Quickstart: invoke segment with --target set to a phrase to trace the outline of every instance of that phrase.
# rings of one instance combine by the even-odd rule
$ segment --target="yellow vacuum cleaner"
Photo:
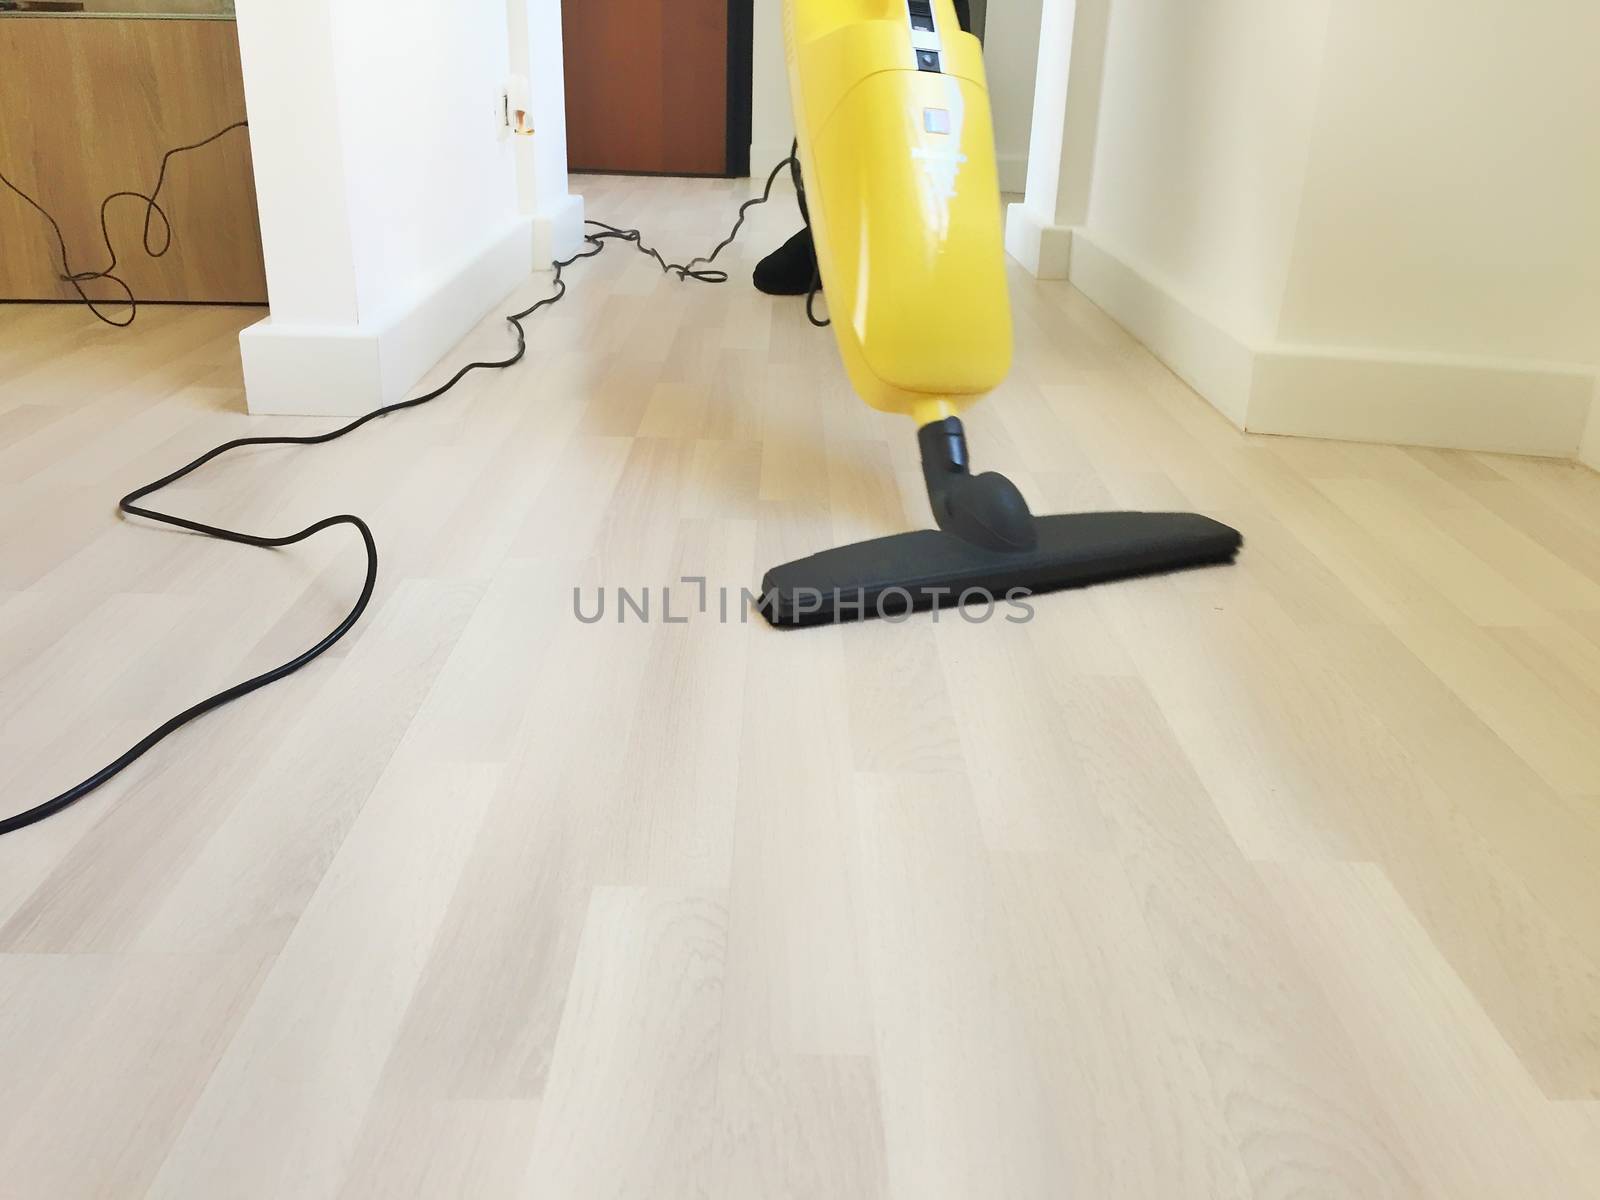
[[[784,0],[784,17],[799,153],[820,273],[840,351],[856,391],[873,408],[907,415],[916,422],[930,504],[938,530],[913,531],[830,550],[769,570],[762,586],[763,612],[775,626],[815,625],[1016,596],[1232,560],[1243,542],[1236,530],[1195,514],[1104,513],[1035,517],[1014,483],[999,473],[971,474],[960,413],[1001,383],[1011,367],[1012,338],[991,116],[980,43],[960,28],[950,0]]]

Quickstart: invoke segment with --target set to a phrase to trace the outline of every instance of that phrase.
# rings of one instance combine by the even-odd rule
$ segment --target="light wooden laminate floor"
[[[676,283],[624,246],[571,269],[569,300],[533,322],[528,362],[324,449],[252,451],[218,463],[162,497],[178,511],[278,533],[341,510],[369,516],[384,554],[371,614],[314,668],[193,726],[67,815],[0,843],[0,1196],[30,1200],[95,1197],[814,1198],[1580,1198],[1600,1192],[1600,476],[1560,462],[1241,436],[1071,288],[1012,274],[1019,350],[1013,379],[968,421],[976,463],[1010,472],[1040,510],[1190,506],[1238,525],[1249,541],[1239,566],[1049,597],[1027,625],[945,616],[788,634],[706,613],[663,623],[658,589],[688,575],[737,592],[778,560],[927,522],[911,427],[854,401],[829,338],[744,283],[751,264],[796,225],[789,198],[752,216],[727,287]],[[69,307],[0,308],[0,794],[13,812],[74,782],[194,698],[299,651],[344,614],[360,581],[348,530],[281,554],[247,550],[115,519],[114,498],[224,438],[331,424],[244,415],[235,332],[259,312],[150,308],[120,333]],[[592,216],[633,224],[679,259],[714,244],[745,184],[585,180]],[[657,589],[651,622],[575,619],[601,588]],[[437,369],[505,349],[506,330],[489,319]],[[676,584],[674,616],[695,609],[695,585]]]

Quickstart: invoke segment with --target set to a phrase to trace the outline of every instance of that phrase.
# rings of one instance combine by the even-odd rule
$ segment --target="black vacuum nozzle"
[[[828,550],[769,570],[762,583],[762,612],[773,626],[796,627],[887,617],[959,605],[1002,605],[1020,598],[1068,588],[1233,561],[1243,541],[1236,531],[1204,516],[1182,513],[1111,512],[1036,517],[1037,544],[1029,551],[990,551],[938,530],[908,532]]]
[[[939,529],[904,533],[832,549],[771,569],[763,579],[761,611],[773,626],[798,627],[875,618],[893,618],[920,611],[954,606],[1011,604],[1031,596],[1056,590],[1233,561],[1242,545],[1242,535],[1226,525],[1196,514],[1119,512],[1034,517],[1013,482],[999,474],[970,475],[964,433],[959,419],[949,418],[918,430],[929,499]]]

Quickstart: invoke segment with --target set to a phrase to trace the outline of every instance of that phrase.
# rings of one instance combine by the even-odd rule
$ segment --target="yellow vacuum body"
[[[785,0],[786,35],[801,164],[822,281],[840,351],[857,392],[874,408],[911,415],[921,426],[956,414],[998,385],[1010,370],[1012,331],[1004,268],[1002,222],[990,108],[980,43],[961,30],[950,0]]]

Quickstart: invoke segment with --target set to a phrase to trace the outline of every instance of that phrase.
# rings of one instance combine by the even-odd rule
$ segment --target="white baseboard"
[[[378,335],[357,326],[286,326],[268,317],[242,331],[239,337],[248,411],[260,415],[356,415],[384,403]]]
[[[1067,279],[1071,264],[1072,231],[1068,228],[1045,223],[1022,203],[1007,205],[1005,221],[1005,247],[1007,252],[1038,279]]]
[[[257,414],[353,416],[402,398],[435,363],[534,269],[535,221],[520,216],[486,238],[480,250],[401,308],[346,326],[286,325],[269,317],[240,333],[248,411]],[[556,237],[554,225],[546,232]]]
[[[1084,230],[1073,230],[1070,281],[1241,429],[1253,432],[1376,443],[1405,444],[1566,458],[1578,457],[1600,370],[1587,366],[1447,355],[1405,354],[1383,349],[1254,345],[1096,243]],[[1600,460],[1600,434],[1591,429],[1587,452]]]
[[[1600,472],[1600,386],[1597,386],[1592,402],[1585,435],[1580,448],[1579,457],[1580,461]]]
[[[1448,357],[1415,356],[1276,347],[1259,353],[1246,426],[1252,432],[1497,452],[1570,459],[1577,456],[1596,380],[1593,368]]]
[[[1236,425],[1246,428],[1257,352],[1251,345],[1095,243],[1082,230],[1073,230],[1069,280]]]

